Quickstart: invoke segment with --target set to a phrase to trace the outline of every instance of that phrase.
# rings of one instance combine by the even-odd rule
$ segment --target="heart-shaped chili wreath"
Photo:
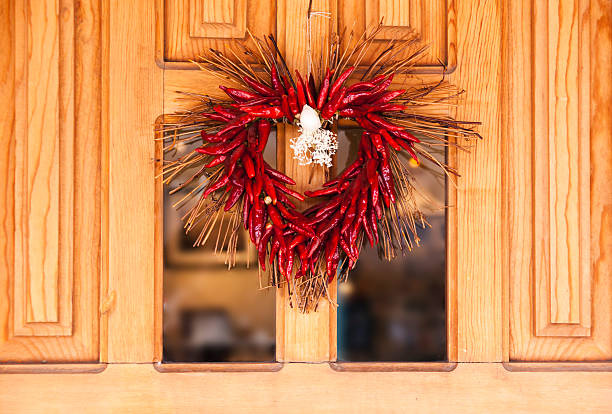
[[[195,200],[185,216],[187,231],[202,225],[196,246],[205,243],[223,210],[230,213],[224,239],[229,235],[227,264],[232,267],[241,221],[257,249],[260,271],[269,270],[271,284],[301,280],[309,283],[293,284],[301,299],[318,298],[338,273],[343,277],[355,266],[365,239],[388,259],[395,257],[397,250],[410,249],[414,240],[418,241],[416,227],[427,223],[416,205],[411,174],[400,155],[404,151],[418,163],[419,156],[431,161],[446,173],[456,172],[435,159],[427,148],[448,144],[450,140],[478,137],[473,122],[459,122],[440,114],[439,108],[453,105],[460,93],[444,80],[428,84],[416,78],[417,86],[407,89],[389,90],[395,72],[407,73],[423,56],[426,49],[415,37],[390,42],[373,65],[366,69],[358,82],[347,83],[371,46],[380,26],[354,40],[351,35],[345,48],[337,35],[330,46],[326,69],[313,70],[307,79],[289,69],[272,36],[262,39],[251,36],[256,52],[242,44],[242,54],[256,63],[248,63],[235,52],[233,58],[211,49],[198,63],[201,68],[236,84],[236,88],[220,86],[230,100],[219,100],[206,95],[195,95],[201,102],[186,112],[168,117],[162,125],[167,152],[175,153],[173,160],[166,162],[162,171],[166,184],[190,171],[185,181],[172,190],[188,192],[180,201]],[[304,196],[292,189],[294,180],[265,163],[262,154],[273,124],[282,122],[301,126],[301,136],[293,140],[292,146],[301,164],[313,162],[328,166],[337,144],[331,127],[337,119],[352,119],[363,129],[357,159],[338,176],[326,182],[321,189],[303,193],[307,196],[325,199],[303,212],[297,211],[293,199],[303,201]],[[202,145],[181,155],[177,143],[200,141]],[[187,184],[199,183],[188,190]],[[300,292],[299,286],[309,286]]]

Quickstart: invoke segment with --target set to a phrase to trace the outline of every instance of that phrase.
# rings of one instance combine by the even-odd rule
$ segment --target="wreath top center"
[[[327,58],[329,63],[318,80],[312,72],[305,79],[296,69],[294,77],[271,37],[272,45],[253,37],[258,53],[244,46],[246,55],[257,58],[264,72],[256,71],[242,60],[231,59],[216,51],[211,51],[202,64],[202,69],[222,72],[239,87],[220,86],[230,100],[218,100],[202,94],[200,104],[163,125],[174,150],[177,135],[192,140],[197,132],[202,140],[197,148],[167,163],[164,168],[164,181],[169,182],[195,166],[200,166],[175,191],[186,190],[188,195],[182,200],[195,200],[185,216],[187,231],[200,225],[201,233],[196,244],[204,244],[221,211],[229,212],[230,243],[228,250],[230,267],[241,222],[257,249],[260,271],[268,270],[272,284],[304,278],[310,287],[300,295],[305,299],[317,296],[337,274],[345,275],[357,262],[362,244],[366,241],[388,259],[394,257],[397,251],[410,249],[418,239],[416,227],[426,222],[415,201],[413,180],[402,153],[417,161],[421,158],[431,161],[448,173],[454,171],[436,160],[430,149],[448,143],[448,137],[474,137],[473,123],[461,123],[435,113],[439,107],[451,104],[457,94],[444,80],[430,84],[420,81],[413,88],[391,89],[395,71],[412,66],[422,55],[424,50],[414,38],[392,43],[388,53],[357,80],[353,80],[358,60],[349,66],[351,56],[360,56],[372,43],[373,33],[364,35],[365,42],[347,46],[343,54],[339,48]],[[299,125],[299,135],[289,142],[300,165],[316,163],[330,168],[337,146],[336,136],[330,129],[336,119],[349,119],[361,126],[362,132],[356,160],[336,177],[326,182],[321,189],[299,193],[292,188],[296,183],[292,178],[271,167],[262,157],[273,124],[281,122]],[[294,200],[305,201],[305,196],[322,200],[305,211],[298,211]],[[397,55],[409,56],[394,60]]]

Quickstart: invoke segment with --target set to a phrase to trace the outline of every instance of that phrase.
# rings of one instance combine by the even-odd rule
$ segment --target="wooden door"
[[[196,70],[191,61],[204,47],[228,48],[247,33],[274,33],[291,66],[303,70],[307,0],[142,0],[127,2],[108,0],[11,0],[0,5],[0,41],[7,55],[0,65],[5,110],[0,113],[0,229],[0,404],[10,412],[78,410],[83,411],[233,411],[400,412],[412,409],[428,412],[608,412],[612,382],[612,257],[612,118],[609,108],[612,97],[612,4],[607,0],[470,1],[466,0],[315,0],[312,7],[333,17],[315,19],[315,44],[322,44],[331,33],[346,26],[360,29],[385,17],[380,43],[413,29],[431,44],[431,57],[417,70],[438,80],[445,65],[453,82],[468,90],[467,100],[454,114],[462,119],[480,119],[483,139],[468,153],[450,151],[449,159],[461,174],[458,188],[449,194],[447,294],[448,363],[336,363],[336,309],[326,301],[316,313],[303,315],[288,306],[285,292],[277,291],[277,360],[276,364],[162,364],[161,193],[156,171],[161,154],[154,140],[154,126],[161,113],[171,113],[184,105],[176,91],[216,90],[219,80]],[[279,130],[278,163],[305,187],[310,171],[296,165],[285,150],[289,127]]]

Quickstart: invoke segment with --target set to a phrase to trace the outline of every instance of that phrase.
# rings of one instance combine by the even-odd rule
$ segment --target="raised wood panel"
[[[246,34],[247,7],[246,0],[215,0],[211,1],[197,0],[190,0],[189,7],[189,16],[190,20],[189,33],[191,37],[212,38],[244,38]]]
[[[15,184],[15,268],[14,285],[15,293],[13,334],[27,336],[70,335],[72,320],[72,258],[73,242],[72,233],[74,162],[74,49],[71,44],[74,28],[74,5],[70,0],[60,4],[54,0],[42,2],[23,1],[16,4],[16,86],[15,107],[16,111]],[[60,19],[66,19],[61,25]]]
[[[534,238],[536,335],[541,336],[589,336],[591,324],[590,215],[590,154],[589,123],[590,119],[589,80],[589,22],[578,18],[588,12],[588,1],[534,1],[534,58],[533,62],[534,90]]]
[[[197,65],[190,63],[211,48],[228,53],[232,50],[237,50],[235,43],[246,39],[248,35],[247,30],[260,37],[270,34],[276,34],[276,0],[155,0],[156,34],[156,60],[159,66],[171,69],[197,69]]]
[[[612,178],[612,121],[609,106],[612,96],[609,78],[612,68],[610,19],[612,15],[612,5],[607,1],[553,1],[540,0],[533,3],[517,2],[508,7],[505,41],[509,48],[504,53],[505,91],[504,131],[506,135],[504,150],[504,187],[508,191],[505,204],[508,264],[509,308],[509,359],[524,361],[571,361],[608,360],[612,358],[612,290],[610,253],[612,246],[612,190],[609,183]]]
[[[402,39],[414,33],[418,34],[424,44],[429,46],[428,55],[414,71],[423,73],[434,72],[440,72],[445,65],[448,72],[452,72],[456,66],[456,9],[455,0],[338,0],[338,32],[346,29],[348,33],[352,30],[359,34],[367,27],[373,27],[382,21],[383,27],[374,43],[380,47],[373,51],[363,60],[364,64],[372,63],[377,57],[387,41],[394,39]]]
[[[16,0],[2,3],[2,37],[7,63],[2,66],[2,99],[5,104],[3,127],[2,154],[8,158],[0,166],[2,231],[3,249],[0,276],[1,307],[0,312],[0,361],[20,362],[41,361],[92,361],[97,359],[97,302],[99,271],[99,204],[97,196],[100,174],[99,159],[100,83],[99,36],[100,16],[99,3],[90,1],[56,0],[38,1]]]

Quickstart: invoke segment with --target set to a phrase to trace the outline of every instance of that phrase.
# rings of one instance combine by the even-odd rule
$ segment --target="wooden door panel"
[[[553,2],[537,0],[530,7],[527,3],[510,5],[509,37],[513,48],[509,56],[508,67],[511,84],[509,88],[509,110],[512,115],[508,139],[515,150],[508,151],[508,168],[512,173],[509,197],[510,313],[510,358],[518,360],[606,360],[612,358],[612,321],[610,317],[612,285],[610,278],[611,263],[608,257],[612,241],[609,211],[612,205],[612,193],[608,184],[612,178],[610,139],[610,113],[605,107],[612,97],[605,73],[610,74],[610,41],[596,27],[596,16],[601,12],[596,3],[582,0]]]
[[[99,188],[99,174],[100,70],[98,53],[99,15],[89,2],[82,3],[83,13],[74,0],[34,2],[25,0],[17,0],[3,5],[3,16],[9,16],[10,21],[4,26],[2,36],[9,58],[3,77],[2,92],[8,105],[3,123],[3,153],[10,157],[2,165],[3,201],[0,207],[5,223],[3,240],[5,244],[0,282],[3,306],[0,310],[0,361],[88,361],[97,359],[97,298],[99,275],[100,204],[97,195]]]
[[[202,52],[212,48],[229,54],[234,42],[247,40],[249,31],[256,36],[262,36],[276,33],[276,0],[156,0],[157,36],[157,54],[156,58],[160,66],[169,68],[192,69],[198,68],[189,61],[198,59]],[[248,61],[248,57],[240,56]]]
[[[414,71],[422,73],[435,72],[440,72],[445,65],[449,73],[455,69],[457,60],[456,33],[456,11],[455,0],[337,0],[337,22],[339,31],[346,29],[347,35],[352,29],[357,36],[367,27],[373,27],[382,21],[383,25],[382,29],[376,38],[375,44],[379,47],[371,51],[363,60],[364,66],[373,63],[378,56],[384,49],[386,42],[393,39],[400,39],[415,33],[419,34],[421,41],[428,46],[428,52],[426,57]]]

